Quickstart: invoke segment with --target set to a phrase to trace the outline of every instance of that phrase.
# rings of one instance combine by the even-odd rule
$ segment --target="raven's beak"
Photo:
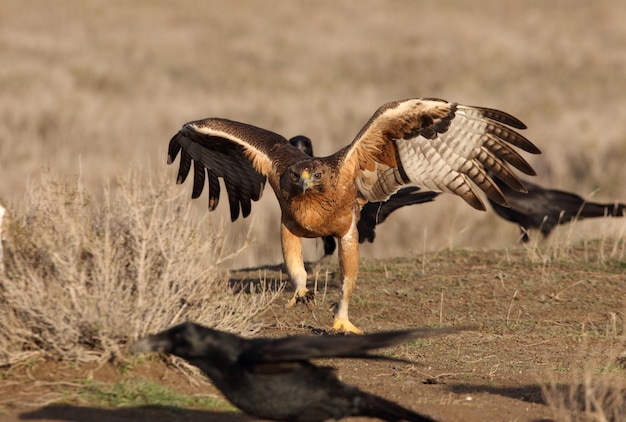
[[[167,352],[171,347],[171,342],[166,338],[162,338],[157,335],[152,335],[139,339],[138,341],[131,345],[129,349],[131,353],[148,352]]]

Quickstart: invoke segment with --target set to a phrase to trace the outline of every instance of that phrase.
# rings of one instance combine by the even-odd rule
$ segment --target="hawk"
[[[218,204],[221,190],[219,178],[223,178],[233,222],[241,215],[245,218],[251,213],[251,201],[259,200],[267,180],[276,195],[281,211],[281,242],[283,256],[289,278],[296,291],[287,306],[312,301],[313,293],[306,288],[307,275],[302,256],[302,237],[313,238],[331,235],[337,237],[340,275],[342,280],[341,297],[334,316],[333,331],[349,333],[363,333],[349,321],[348,309],[350,299],[356,284],[359,260],[357,224],[362,206],[368,202],[384,201],[405,185],[415,185],[458,195],[475,209],[486,210],[478,190],[497,203],[507,206],[506,198],[487,172],[491,172],[515,190],[524,191],[524,186],[512,170],[511,166],[528,175],[535,175],[534,170],[513,147],[517,147],[530,153],[539,153],[539,148],[514,130],[527,128],[520,120],[502,111],[482,107],[468,106],[432,98],[414,98],[385,104],[376,111],[351,143],[327,157],[311,157],[290,144],[286,138],[271,131],[247,124],[221,118],[210,118],[185,123],[169,142],[168,159],[169,164],[181,153],[177,183],[183,183],[193,167],[192,199],[200,196],[206,182],[208,189],[209,210],[214,210]]]
[[[413,186],[400,189],[385,201],[379,202],[368,202],[361,209],[360,214],[360,218],[357,224],[357,228],[359,236],[359,243],[363,243],[367,241],[371,243],[375,240],[375,229],[376,225],[383,223],[390,214],[399,209],[405,206],[418,204],[433,201],[441,192],[425,191],[421,191],[419,187]],[[314,156],[311,139],[303,135],[299,135],[288,139],[291,144],[310,156]],[[324,257],[332,255],[336,249],[336,242],[334,236],[323,236]]]

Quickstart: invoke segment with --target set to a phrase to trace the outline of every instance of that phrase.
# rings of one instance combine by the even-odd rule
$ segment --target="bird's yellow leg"
[[[283,224],[281,226],[281,242],[284,261],[290,281],[295,289],[294,297],[287,303],[286,307],[291,307],[300,302],[304,302],[310,309],[313,305],[314,293],[308,290],[306,286],[307,276],[302,255],[302,239],[294,234]]]
[[[348,312],[350,298],[355,287],[358,273],[359,256],[358,245],[358,232],[356,226],[356,218],[348,233],[344,236],[340,238],[338,251],[340,270],[342,281],[342,296],[339,303],[334,317],[333,330],[337,332],[359,334],[363,334],[363,331],[359,329],[349,321]]]
[[[355,326],[348,320],[341,320],[335,317],[332,330],[335,332],[349,334],[357,334],[361,335],[365,333]]]

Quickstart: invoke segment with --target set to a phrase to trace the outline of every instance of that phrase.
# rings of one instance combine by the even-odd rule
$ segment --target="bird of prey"
[[[359,238],[359,243],[369,242],[373,242],[375,238],[375,229],[376,225],[383,223],[390,214],[396,210],[405,206],[418,204],[433,201],[441,192],[427,191],[420,191],[420,187],[410,186],[399,190],[388,198],[386,201],[378,202],[369,202],[362,206],[357,227]],[[289,139],[289,142],[294,146],[310,156],[314,156],[311,139],[303,135],[299,135]],[[324,256],[332,255],[336,248],[336,242],[333,236],[323,236]]]
[[[371,354],[370,351],[416,338],[459,331],[458,329],[422,329],[374,333],[361,336],[298,336],[279,338],[264,338],[246,339],[231,333],[215,330],[191,322],[187,322],[143,338],[130,347],[132,352],[143,352],[156,351],[176,355],[202,370],[231,403],[246,413],[263,419],[289,421],[321,421],[352,416],[374,417],[389,421],[433,421],[428,418],[380,397],[367,393],[340,381],[333,368],[317,366],[309,360],[317,358],[332,358],[395,359]]]
[[[506,220],[519,224],[521,237],[522,242],[529,242],[529,229],[538,229],[544,237],[548,236],[557,225],[580,219],[611,216],[618,217],[624,216],[626,212],[626,204],[618,203],[607,204],[588,202],[577,194],[560,190],[547,189],[527,181],[522,181],[529,192],[523,193],[511,189],[496,177],[494,179],[509,203],[509,207],[505,207],[489,199],[491,206],[498,215]]]
[[[539,153],[537,147],[513,129],[522,129],[526,126],[518,119],[500,110],[457,104],[438,99],[409,99],[385,104],[376,111],[350,144],[328,157],[311,157],[291,145],[286,138],[271,131],[247,124],[221,118],[210,118],[186,123],[169,143],[168,160],[171,164],[181,152],[177,183],[183,183],[194,164],[192,198],[200,196],[206,181],[208,185],[209,210],[214,210],[218,204],[222,178],[227,192],[232,221],[251,212],[251,202],[259,199],[267,179],[275,194],[281,209],[281,245],[288,276],[296,290],[287,306],[313,300],[313,293],[306,288],[307,275],[302,256],[302,237],[313,238],[331,235],[337,237],[342,294],[333,323],[333,330],[340,332],[363,333],[349,321],[348,305],[356,283],[358,268],[358,239],[357,224],[362,206],[368,202],[384,201],[405,185],[411,184],[431,189],[454,193],[479,210],[486,209],[476,188],[483,191],[494,201],[506,206],[506,200],[487,172],[491,172],[515,189],[525,191],[524,187],[509,165],[529,175],[535,174],[532,168],[512,146],[518,147],[530,153]]]

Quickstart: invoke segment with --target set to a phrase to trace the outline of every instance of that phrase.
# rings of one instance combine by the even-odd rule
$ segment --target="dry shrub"
[[[626,379],[624,375],[624,348],[626,344],[626,335],[624,321],[625,312],[621,315],[612,312],[605,334],[611,341],[610,345],[599,357],[594,359],[583,352],[580,357],[581,365],[580,369],[575,370],[571,379],[577,381],[565,384],[558,383],[553,379],[547,383],[540,383],[545,403],[550,407],[556,422],[620,422],[626,420]]]
[[[607,374],[595,375],[587,371],[583,376],[584,380],[580,385],[567,385],[552,383],[542,386],[543,395],[547,405],[551,408],[556,422],[617,422],[626,420],[626,383],[623,374]]]
[[[163,180],[145,180],[132,173],[120,178],[115,189],[105,188],[99,198],[87,192],[80,180],[67,180],[45,173],[39,184],[31,189],[20,212],[15,213],[5,251],[6,271],[0,278],[0,365],[12,364],[34,356],[44,356],[62,360],[81,361],[104,360],[119,356],[125,344],[143,334],[159,330],[185,320],[192,320],[221,329],[251,333],[260,327],[251,320],[270,303],[277,293],[236,294],[231,291],[218,265],[227,255],[239,252],[227,246],[222,232],[194,213],[184,192]]]
[[[626,259],[626,226],[621,218],[608,217],[598,222],[594,238],[586,239],[577,235],[578,228],[591,221],[575,220],[563,227],[554,231],[547,240],[542,237],[537,230],[533,230],[530,235],[534,235],[529,243],[523,245],[528,253],[528,257],[531,262],[546,264],[550,262],[567,261],[573,259],[581,259],[587,262],[609,266],[614,265],[620,266]]]

